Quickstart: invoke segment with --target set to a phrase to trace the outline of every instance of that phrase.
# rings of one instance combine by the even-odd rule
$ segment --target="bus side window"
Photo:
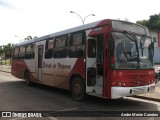
[[[19,47],[15,47],[13,53],[13,58],[16,59],[18,58],[19,54]]]
[[[88,39],[88,57],[91,58],[95,58],[96,56],[96,40],[92,39]]]
[[[19,50],[19,59],[24,59],[25,55],[25,46],[21,46]]]
[[[35,54],[35,44],[29,44],[26,46],[26,50],[25,59],[33,59]]]
[[[46,42],[45,57],[47,59],[52,58],[53,52],[54,40],[52,39],[48,40]]]
[[[72,58],[80,58],[84,56],[85,45],[84,44],[84,38],[82,33],[79,33],[71,35],[69,43],[69,57]]]
[[[35,44],[33,43],[31,47],[32,47],[32,58],[36,57],[35,56]]]
[[[59,37],[55,39],[55,45],[53,53],[53,57],[56,58],[63,58],[67,57],[67,53],[68,43],[68,37],[66,36],[62,36],[64,37]]]

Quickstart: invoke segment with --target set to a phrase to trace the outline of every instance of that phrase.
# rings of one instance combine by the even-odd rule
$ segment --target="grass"
[[[11,62],[10,59],[7,59],[6,62],[3,58],[3,60],[0,60],[0,65],[10,65]]]

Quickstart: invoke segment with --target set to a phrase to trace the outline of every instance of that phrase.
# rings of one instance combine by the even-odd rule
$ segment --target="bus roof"
[[[70,33],[78,32],[79,31],[84,30],[95,27],[99,24],[97,23],[100,23],[105,20],[102,20],[94,22],[88,24],[77,26],[79,27],[76,27],[68,29],[54,33],[50,34],[40,37],[38,37],[38,38],[27,41],[13,45],[15,46],[12,47],[24,45],[30,43],[37,42],[43,40],[45,40],[49,38],[58,36],[63,35]],[[108,20],[110,19],[105,19]]]
[[[70,33],[79,32],[77,31],[85,30],[96,27],[105,25],[111,21],[111,19],[106,19],[102,20],[90,23],[83,25],[78,26],[73,28],[68,29],[54,33],[50,34],[40,37],[38,37],[38,38],[27,41],[20,43],[14,45],[13,47],[24,45],[30,43],[36,42],[48,39],[54,37],[61,36],[59,35],[64,35]],[[119,21],[129,23],[131,23],[126,21],[116,20],[112,20],[115,21]],[[137,24],[137,25],[145,28],[147,27]],[[136,23],[132,23],[133,24],[134,24]]]

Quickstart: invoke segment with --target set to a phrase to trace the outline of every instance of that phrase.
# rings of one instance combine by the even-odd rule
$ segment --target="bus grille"
[[[148,80],[149,76],[150,75],[138,75],[140,76],[132,75],[127,75],[128,81],[131,86],[137,86],[138,85],[139,86],[148,85],[150,81]]]

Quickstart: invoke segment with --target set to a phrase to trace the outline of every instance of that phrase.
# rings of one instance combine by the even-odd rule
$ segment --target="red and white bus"
[[[69,29],[59,32],[47,35],[36,39],[31,40],[18,44],[13,47],[12,63],[12,67],[11,74],[19,78],[25,79],[27,84],[29,85],[34,82],[69,90],[71,91],[72,95],[75,100],[82,100],[86,94],[102,97],[109,99],[115,99],[120,98],[124,96],[129,96],[137,94],[150,92],[154,91],[155,87],[154,73],[153,60],[154,48],[149,31],[146,27],[136,24],[124,21],[107,19],[77,27]]]

